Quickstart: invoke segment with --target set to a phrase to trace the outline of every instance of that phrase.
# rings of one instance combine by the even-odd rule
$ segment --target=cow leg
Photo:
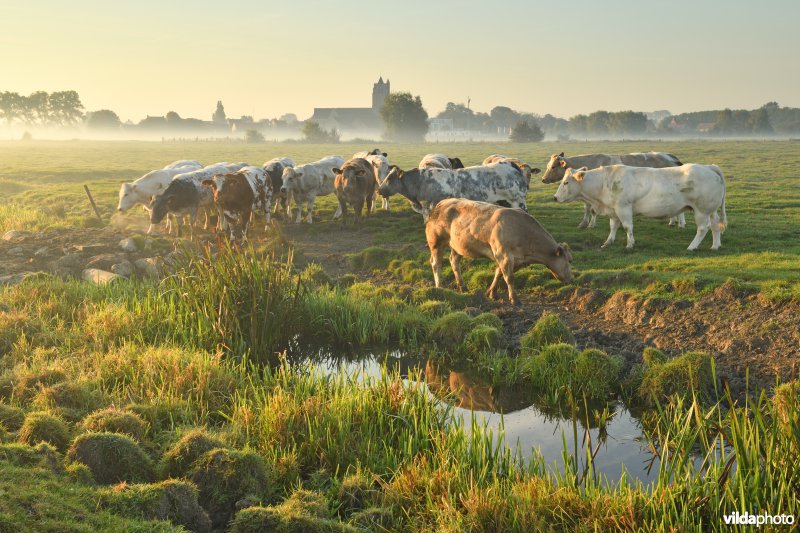
[[[495,274],[492,282],[486,293],[488,298],[495,299],[497,285],[502,274],[502,269],[498,266],[495,271]]]
[[[511,304],[517,306],[519,302],[516,297],[514,289],[514,261],[512,257],[506,256],[500,256],[498,259],[498,264],[508,288],[509,300]]]
[[[339,208],[342,214],[342,224],[343,226],[347,224],[347,207],[344,199],[340,197],[339,196],[338,201]]]
[[[686,227],[685,215],[682,211],[678,216],[678,227],[682,229]]]
[[[432,243],[429,239],[429,245],[431,252],[431,260],[430,258],[434,279],[434,283],[437,288],[441,286],[441,273],[443,249],[438,243]]]
[[[355,224],[358,225],[360,224],[362,216],[362,211],[364,207],[364,203],[362,199],[359,199],[354,206],[355,218]],[[369,213],[369,203],[367,206],[367,217]],[[342,210],[344,210],[344,206],[342,206]]]
[[[711,221],[709,215],[703,214],[696,210],[695,211],[695,220],[697,225],[697,229],[695,237],[688,247],[688,250],[692,251],[696,250],[708,232]]]
[[[588,203],[584,203],[584,214],[581,222],[579,223],[578,228],[586,228],[590,227],[590,224],[592,216],[592,209]]]
[[[246,240],[249,226],[253,212],[251,207],[246,207],[242,213],[240,214],[240,218],[242,226],[242,240]]]
[[[614,243],[617,231],[620,224],[620,220],[615,215],[611,215],[610,220],[610,232],[606,241],[601,247],[604,248]]]
[[[626,249],[630,250],[634,247],[635,241],[633,233],[633,217],[632,213],[624,212],[620,214],[620,220],[621,224],[625,230],[627,238]]]
[[[450,262],[458,289],[462,292],[466,290],[461,274],[460,262],[461,256],[451,249],[450,256]]]
[[[314,206],[315,197],[311,197],[307,202],[307,211],[308,209],[307,221],[310,225],[313,221],[312,214]],[[341,213],[337,207],[337,211],[341,216]],[[334,218],[337,218],[335,213]]]
[[[711,219],[712,243],[711,250],[718,250],[721,245],[721,235],[720,220],[718,212],[713,212]]]
[[[588,227],[589,229],[594,228],[596,227],[597,215],[595,211],[590,208],[590,218]]]
[[[334,221],[336,219],[337,219],[342,216],[342,208],[341,206],[337,206],[337,209],[333,216]]]

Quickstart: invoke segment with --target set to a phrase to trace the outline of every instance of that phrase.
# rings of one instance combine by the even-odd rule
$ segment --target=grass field
[[[322,198],[314,224],[255,233],[252,249],[184,257],[166,279],[129,279],[104,286],[43,275],[0,290],[0,530],[245,531],[420,531],[657,530],[704,531],[723,528],[724,516],[736,512],[800,515],[800,394],[796,381],[734,398],[715,374],[714,361],[694,351],[671,358],[650,346],[633,361],[579,344],[580,332],[548,313],[531,318],[533,307],[491,306],[474,294],[485,288],[492,266],[479,260],[463,269],[472,294],[432,289],[421,218],[395,197],[391,213],[379,212],[358,229],[331,222],[334,199]],[[772,312],[795,309],[800,296],[800,241],[799,142],[686,142],[651,143],[382,145],[394,163],[409,169],[428,151],[458,155],[468,166],[493,153],[506,153],[543,168],[550,153],[669,151],[686,162],[717,163],[728,176],[728,226],[721,250],[685,251],[694,233],[691,216],[686,230],[667,227],[666,221],[636,220],[636,250],[624,252],[624,238],[611,249],[599,250],[608,232],[603,218],[595,230],[577,230],[583,206],[553,203],[554,186],[533,183],[528,208],[556,238],[572,246],[577,281],[565,290],[538,265],[519,272],[520,288],[529,300],[586,287],[666,299],[701,299],[728,282],[757,293]],[[625,477],[613,484],[593,473],[591,453],[583,459],[564,442],[562,467],[556,474],[527,450],[513,451],[488,428],[453,425],[446,397],[429,394],[422,375],[405,376],[388,366],[378,377],[321,372],[292,362],[315,351],[346,355],[376,347],[417,352],[442,364],[458,364],[499,384],[532,390],[578,437],[583,428],[605,426],[619,401],[638,414],[645,442],[658,462],[657,480],[649,487]],[[114,212],[119,184],[178,159],[261,162],[280,155],[304,162],[373,146],[284,144],[87,142],[0,142],[0,230],[73,231],[90,243],[98,226],[81,187],[89,185],[107,222]],[[536,323],[528,330],[511,334],[517,322]],[[771,332],[790,340],[797,332]],[[292,252],[283,243],[286,237],[297,244]]]

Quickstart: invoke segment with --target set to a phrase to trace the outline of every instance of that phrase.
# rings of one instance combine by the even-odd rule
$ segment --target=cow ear
[[[541,169],[539,168],[532,168],[531,170],[531,174],[539,174],[541,171]]]
[[[129,190],[133,191],[137,190],[137,185],[135,184],[131,184]]]
[[[215,184],[214,180],[210,180],[206,179],[201,182],[203,186],[210,187],[214,189],[216,189],[216,182]]]
[[[342,174],[342,170],[338,168],[334,168],[331,170],[335,173],[334,174],[340,175]]]
[[[580,170],[578,171],[573,173],[574,180],[579,182],[583,180],[585,175],[585,170]]]
[[[561,158],[559,163],[561,167],[566,168],[567,168],[567,164],[565,160]]]
[[[562,159],[565,155],[563,151],[559,154],[559,157],[562,157]]]
[[[388,153],[384,152],[381,154],[385,157],[388,157]]]

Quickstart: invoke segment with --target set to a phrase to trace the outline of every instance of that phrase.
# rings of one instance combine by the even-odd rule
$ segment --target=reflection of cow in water
[[[507,413],[529,407],[532,403],[529,391],[525,391],[486,384],[477,381],[467,373],[450,370],[440,369],[433,361],[427,360],[425,368],[425,378],[428,388],[437,396],[441,398],[445,397],[456,407],[480,411],[499,412]]]

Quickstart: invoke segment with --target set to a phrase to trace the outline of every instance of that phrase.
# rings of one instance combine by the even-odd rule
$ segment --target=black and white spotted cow
[[[507,207],[518,208],[526,211],[526,180],[518,166],[503,162],[484,166],[476,166],[459,169],[413,169],[405,172],[394,165],[379,189],[379,193],[386,198],[397,193],[405,196],[416,210],[421,213],[426,221],[431,209],[440,201],[446,198],[462,198],[491,203]]]

